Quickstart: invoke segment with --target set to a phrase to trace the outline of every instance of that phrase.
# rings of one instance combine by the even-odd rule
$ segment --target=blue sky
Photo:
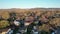
[[[60,8],[60,0],[0,0],[0,9],[4,9],[13,8],[34,8],[38,7],[39,9],[39,7],[44,8]]]

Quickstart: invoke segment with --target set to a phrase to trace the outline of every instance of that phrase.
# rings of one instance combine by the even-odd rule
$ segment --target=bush
[[[1,20],[3,21],[0,21],[0,29],[4,28],[10,25],[8,21],[4,20]]]

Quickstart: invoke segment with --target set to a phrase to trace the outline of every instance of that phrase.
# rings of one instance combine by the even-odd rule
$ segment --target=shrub
[[[8,21],[4,20],[0,21],[0,29],[3,28],[4,28],[10,25]]]

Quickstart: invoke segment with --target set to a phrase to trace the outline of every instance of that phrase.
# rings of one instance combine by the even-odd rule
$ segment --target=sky
[[[0,0],[0,9],[4,9],[15,8],[21,8],[23,9],[28,8],[60,8],[60,0]]]

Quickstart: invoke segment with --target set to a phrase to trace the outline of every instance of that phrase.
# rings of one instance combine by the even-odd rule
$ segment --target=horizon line
[[[47,8],[47,7],[34,7],[34,8],[0,8],[0,9],[34,9],[34,8]],[[58,8],[58,7],[48,7],[48,8]],[[59,8],[60,8],[60,7]]]

